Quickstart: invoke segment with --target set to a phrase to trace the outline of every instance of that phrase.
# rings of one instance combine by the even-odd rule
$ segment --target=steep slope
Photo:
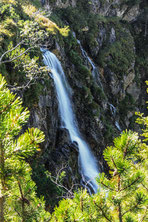
[[[7,78],[13,90],[23,97],[25,106],[29,106],[31,113],[30,121],[28,125],[38,127],[44,131],[46,138],[42,148],[42,152],[31,162],[34,169],[33,177],[39,187],[38,192],[43,194],[43,190],[47,189],[46,200],[55,198],[57,191],[47,175],[45,175],[44,170],[49,170],[55,177],[59,171],[65,171],[65,175],[63,183],[68,188],[81,181],[78,166],[78,153],[76,144],[71,142],[67,129],[61,128],[61,121],[59,116],[57,99],[53,80],[48,75],[46,69],[42,69],[38,79],[35,74],[31,80],[36,79],[29,87],[21,88],[14,87],[15,83],[19,86],[26,85],[30,80],[26,72],[23,61],[26,60],[30,62],[34,59],[38,69],[43,66],[42,57],[39,47],[43,45],[55,54],[60,61],[72,90],[73,109],[74,109],[80,130],[83,136],[89,144],[99,163],[100,171],[104,171],[108,172],[108,168],[103,158],[102,154],[105,146],[111,143],[113,137],[119,134],[122,129],[129,128],[135,128],[134,119],[135,119],[134,112],[140,110],[147,112],[143,109],[145,102],[145,81],[147,77],[147,66],[148,56],[147,52],[148,32],[148,23],[147,10],[148,6],[146,0],[141,1],[135,0],[130,1],[118,0],[114,1],[110,0],[86,0],[78,1],[74,0],[70,1],[59,0],[45,1],[41,0],[42,6],[39,4],[35,6],[46,10],[46,14],[38,14],[38,10],[31,11],[35,9],[31,5],[29,10],[25,5],[23,11],[19,0],[17,6],[10,1],[2,1],[7,3],[0,14],[3,21],[10,17],[12,18],[3,30],[1,41],[2,49],[3,54],[8,48],[10,42],[13,42],[13,46],[21,40],[20,35],[13,34],[14,26],[19,34],[23,24],[20,24],[19,20],[36,22],[35,28],[42,31],[40,41],[36,45],[36,49],[31,50],[27,57],[5,64],[1,64],[0,70]],[[19,16],[8,10],[11,3]],[[70,30],[69,34],[63,27],[69,25]],[[6,59],[11,59],[13,55],[9,54]],[[27,49],[26,44],[20,47]],[[31,25],[30,33],[34,33]],[[7,29],[11,33],[6,33]]]

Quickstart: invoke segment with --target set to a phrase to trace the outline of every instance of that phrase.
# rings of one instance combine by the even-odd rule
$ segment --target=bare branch
[[[11,62],[17,59],[28,52],[30,49],[35,48],[33,47],[29,47],[29,48],[19,55],[9,60],[3,61],[0,62],[0,64],[7,63]]]
[[[24,40],[23,40],[16,45],[16,46],[9,50],[8,50],[4,53],[3,54],[0,58],[0,64],[3,63],[2,60],[4,56],[8,53],[13,51],[14,50],[24,42]]]
[[[51,181],[58,186],[64,189],[69,193],[71,197],[74,197],[73,191],[72,193],[71,190],[70,190],[63,185],[56,182],[57,181],[52,179],[54,178],[51,176],[50,177]]]

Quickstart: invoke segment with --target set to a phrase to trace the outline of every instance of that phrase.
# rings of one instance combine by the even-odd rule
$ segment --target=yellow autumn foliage
[[[16,4],[16,1],[14,0],[1,0],[2,3],[5,3]]]
[[[26,14],[32,18],[34,18],[35,21],[38,22],[38,23],[41,27],[46,29],[46,31],[51,32],[49,33],[55,34],[57,30],[59,31],[61,35],[66,36],[67,36],[69,31],[69,27],[60,28],[53,22],[48,18],[44,16],[42,12],[38,11],[36,7],[32,5],[28,4],[26,4],[22,6],[23,10]]]
[[[0,35],[4,34],[5,35],[9,37],[12,37],[14,34],[11,29],[15,26],[17,25],[15,23],[12,19],[8,18],[1,23],[0,24]]]

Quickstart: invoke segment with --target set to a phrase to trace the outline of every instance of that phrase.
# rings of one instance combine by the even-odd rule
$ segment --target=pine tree
[[[25,160],[36,152],[39,148],[39,143],[44,142],[44,134],[38,129],[31,128],[27,130],[24,134],[20,134],[23,125],[27,122],[29,115],[29,111],[23,108],[21,99],[17,97],[7,89],[5,80],[0,74],[0,221],[21,221],[25,222],[38,221],[49,221],[50,215],[44,208],[44,202],[43,198],[38,198],[36,195],[36,187],[34,183],[31,178],[31,169],[29,165]]]
[[[148,117],[144,117],[144,114],[138,113],[137,114],[139,117],[136,122],[143,126],[142,133],[140,136],[136,133],[131,131],[123,131],[119,137],[115,138],[113,142],[113,146],[107,147],[104,151],[104,157],[110,169],[110,177],[108,178],[104,173],[100,174],[97,179],[99,187],[98,193],[90,196],[86,190],[80,190],[76,192],[73,199],[63,199],[55,209],[51,217],[51,222],[72,222],[77,221],[94,222],[98,221],[105,222],[144,222],[148,221],[148,178],[147,174],[148,164]],[[147,86],[148,85],[148,81],[146,81]]]
[[[91,221],[95,222],[98,221],[104,222],[108,221],[113,222],[119,221],[120,222],[138,222],[147,221],[147,205],[148,201],[147,190],[147,180],[146,176],[148,147],[145,142],[140,140],[138,134],[131,131],[124,131],[121,135],[114,140],[114,145],[105,149],[104,153],[104,157],[108,164],[110,168],[110,179],[103,173],[99,175],[98,184],[99,182],[99,190],[97,194],[90,196],[86,191],[80,191],[77,193],[75,193],[75,197],[71,199],[62,200],[57,208],[56,208],[51,220],[53,222],[57,221],[58,222]]]

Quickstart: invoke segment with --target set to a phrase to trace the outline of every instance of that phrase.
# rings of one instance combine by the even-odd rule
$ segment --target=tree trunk
[[[21,200],[22,210],[22,222],[25,222],[25,207],[24,196],[21,185],[20,181],[18,181],[18,184],[21,196]]]
[[[119,209],[118,207],[119,211],[119,221],[122,222],[122,217],[121,210],[121,206],[119,202]]]
[[[0,141],[0,190],[1,188],[0,193],[0,221],[3,222],[4,222],[4,196],[5,184],[4,169],[4,149],[2,144]]]
[[[118,206],[119,218],[119,222],[122,222],[122,212],[121,214],[122,210],[121,207],[121,203],[119,202]],[[121,179],[119,174],[118,176],[118,192],[120,192],[121,184]]]
[[[1,194],[0,199],[0,221],[3,222],[4,222],[4,198],[1,193],[0,196]]]

